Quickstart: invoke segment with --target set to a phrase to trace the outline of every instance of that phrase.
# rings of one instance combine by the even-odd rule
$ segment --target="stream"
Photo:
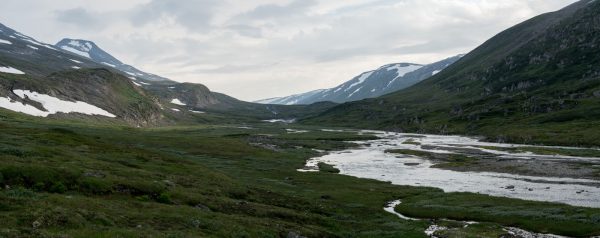
[[[508,148],[526,146],[522,145],[482,142],[475,138],[456,136],[424,135],[396,133],[376,131],[361,131],[360,133],[374,133],[381,139],[361,142],[360,147],[331,153],[308,160],[304,168],[298,171],[307,172],[318,171],[317,163],[322,162],[332,165],[340,170],[340,174],[391,182],[397,185],[422,186],[439,188],[447,192],[468,192],[528,200],[562,203],[577,206],[600,208],[600,181],[596,180],[559,177],[528,176],[493,172],[464,172],[433,168],[434,162],[417,156],[399,154],[385,153],[388,149],[406,149],[444,154],[445,153],[480,153],[491,154],[501,159],[534,160],[540,163],[547,161],[584,162],[593,166],[600,166],[600,158],[537,154],[529,152],[525,153],[512,153],[500,150],[494,150],[488,148]],[[550,148],[581,149],[566,147],[546,147]]]

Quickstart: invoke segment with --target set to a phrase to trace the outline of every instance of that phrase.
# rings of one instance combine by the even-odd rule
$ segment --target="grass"
[[[319,171],[323,172],[334,173],[340,173],[340,170],[331,165],[321,162],[318,164]]]
[[[542,233],[563,234],[567,233],[571,236],[582,237],[596,235],[600,226],[598,214],[579,208],[569,206],[546,203],[523,201],[505,198],[493,197],[484,195],[464,193],[451,193],[436,197],[417,196],[405,199],[401,205],[396,207],[396,211],[409,216],[428,218],[446,218],[456,220],[490,222],[507,226],[515,226],[530,230],[534,230]],[[547,226],[550,222],[554,226]]]
[[[536,154],[547,155],[558,155],[569,156],[590,157],[600,157],[600,150],[596,149],[585,149],[583,148],[579,149],[557,148],[539,147],[529,146],[507,147],[483,146],[478,146],[481,148],[493,150],[504,151],[514,153],[518,153],[531,152]]]
[[[400,198],[407,201],[407,206],[419,205],[415,201],[425,201],[427,206],[438,207],[448,206],[448,201],[436,199],[457,197],[432,188],[397,186],[384,182],[339,175],[331,165],[320,164],[321,173],[300,173],[295,170],[303,167],[306,159],[320,154],[315,150],[338,150],[355,146],[345,141],[372,139],[372,136],[346,132],[322,132],[313,127],[300,127],[310,133],[288,134],[285,130],[288,126],[273,124],[255,124],[252,130],[238,128],[234,125],[215,125],[185,126],[141,129],[101,124],[85,124],[22,117],[17,114],[4,114],[0,119],[0,180],[0,237],[284,237],[291,233],[311,237],[425,237],[423,231],[430,225],[424,221],[405,221],[383,211],[386,202]],[[534,220],[535,210],[529,214],[519,213],[521,206],[503,207],[508,202],[543,208],[538,215],[544,217],[553,209],[555,216],[563,216],[561,220],[542,219],[534,226],[524,222],[516,224],[537,231],[551,230],[564,235],[581,234],[573,228],[580,228],[589,233],[600,234],[600,228],[589,225],[600,215],[600,210],[510,199],[496,200],[475,196],[468,199],[452,201],[453,212],[460,214],[493,214],[505,210],[513,212],[506,216],[519,221]],[[434,218],[439,215],[426,210],[414,210],[410,215]],[[470,206],[482,201],[489,202],[474,212]],[[479,228],[495,235],[496,228]],[[490,222],[492,226],[505,223],[499,220]],[[584,216],[574,216],[572,211],[578,211]],[[580,223],[571,229],[570,223]]]
[[[469,157],[464,155],[458,154],[442,154],[424,151],[413,150],[407,149],[391,149],[384,152],[389,153],[400,154],[416,156],[432,160],[440,161],[443,163],[436,164],[432,167],[439,168],[446,168],[459,167],[468,164],[476,163],[478,159],[473,157]]]

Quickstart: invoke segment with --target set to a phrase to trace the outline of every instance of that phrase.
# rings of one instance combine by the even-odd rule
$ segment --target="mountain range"
[[[409,87],[442,71],[462,57],[462,55],[458,55],[438,62],[426,65],[407,63],[398,63],[385,65],[375,70],[365,72],[342,84],[334,88],[317,90],[305,93],[284,97],[273,98],[256,101],[257,103],[293,105],[302,104],[311,104],[317,102],[327,101],[340,103],[378,97],[390,93]]]
[[[270,119],[283,117],[288,118],[303,117],[334,105],[330,103],[323,103],[311,106],[303,106],[289,107],[277,105],[265,105],[241,101],[227,95],[210,91],[207,87],[201,84],[179,83],[166,78],[142,71],[122,62],[103,50],[93,42],[84,40],[64,39],[54,45],[43,43],[10,28],[0,24],[0,107],[14,111],[22,112],[30,115],[57,118],[78,118],[83,117],[100,120],[122,121],[135,126],[152,126],[179,123],[205,122],[209,120],[230,120],[234,118]],[[16,92],[28,92],[24,94]]]

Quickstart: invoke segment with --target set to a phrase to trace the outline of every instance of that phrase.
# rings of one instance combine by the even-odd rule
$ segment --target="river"
[[[440,188],[447,192],[468,192],[528,200],[554,202],[586,207],[600,208],[600,181],[596,180],[558,177],[525,176],[506,173],[488,172],[464,172],[433,168],[434,162],[420,157],[409,155],[386,153],[387,149],[406,149],[424,151],[436,153],[462,153],[459,151],[478,151],[489,154],[493,154],[500,158],[524,160],[547,161],[571,161],[584,162],[595,166],[600,165],[600,158],[594,158],[552,155],[546,155],[531,153],[511,153],[500,150],[489,149],[489,147],[506,148],[525,146],[520,145],[482,142],[475,138],[459,136],[422,135],[372,131],[363,131],[359,133],[374,133],[381,139],[361,142],[361,147],[340,151],[332,152],[326,155],[308,160],[305,168],[298,170],[304,172],[318,171],[317,163],[322,162],[330,164],[339,169],[341,174],[390,182],[399,185],[422,186]],[[552,147],[557,148],[580,149],[565,147]]]

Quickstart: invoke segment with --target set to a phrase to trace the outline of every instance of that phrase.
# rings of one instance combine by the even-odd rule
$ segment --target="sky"
[[[89,39],[120,60],[144,70],[181,82],[201,83],[216,91],[247,101],[301,93],[317,89],[334,87],[362,73],[386,64],[405,62],[427,64],[455,55],[468,52],[499,32],[534,16],[567,6],[577,0],[251,0],[13,0],[2,0],[0,11],[0,23],[43,42],[55,43],[64,38]]]

